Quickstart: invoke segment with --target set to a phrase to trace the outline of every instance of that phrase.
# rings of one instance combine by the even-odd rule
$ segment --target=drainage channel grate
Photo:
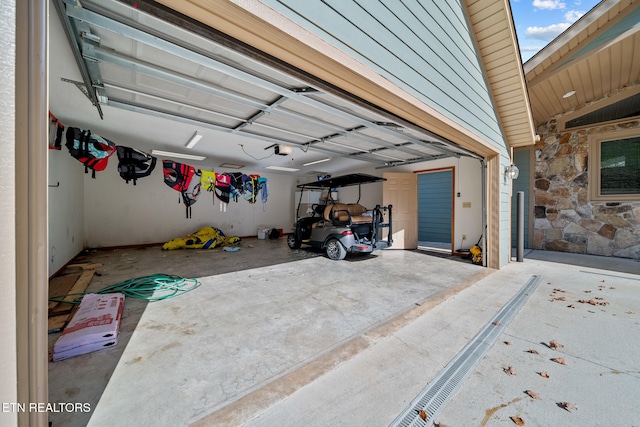
[[[469,376],[485,354],[495,343],[506,327],[515,317],[524,304],[533,293],[541,280],[541,276],[533,275],[519,292],[507,303],[503,306],[491,320],[452,360],[391,424],[392,427],[418,427],[431,425],[444,408],[445,404],[462,385],[464,380]],[[428,416],[426,423],[419,416],[420,410],[424,410]]]

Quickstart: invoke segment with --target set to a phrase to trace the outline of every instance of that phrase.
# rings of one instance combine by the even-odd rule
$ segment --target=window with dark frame
[[[640,137],[634,137],[600,142],[600,162],[599,166],[600,178],[600,195],[623,195],[640,194]]]

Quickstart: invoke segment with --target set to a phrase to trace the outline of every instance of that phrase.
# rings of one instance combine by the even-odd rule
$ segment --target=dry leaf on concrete
[[[568,402],[562,402],[558,404],[560,407],[570,412],[571,412],[578,409],[576,406]]]
[[[587,290],[582,292],[586,293],[590,293],[593,291],[589,290]]]
[[[495,321],[491,323],[496,326],[500,326],[503,324],[499,323],[501,322]]]
[[[512,366],[508,366],[510,367],[504,369],[504,372],[509,375],[516,375],[516,370]]]
[[[511,419],[516,425],[520,426],[524,426],[525,424],[524,420],[521,419],[523,418],[512,416]]]
[[[570,308],[574,308],[575,310],[576,306],[573,304],[571,304],[566,307]]]
[[[539,375],[545,378],[550,378],[549,374],[545,371],[543,371],[539,373]]]
[[[566,365],[566,362],[564,358],[560,357],[556,358],[553,358],[550,360],[559,364]]]
[[[565,346],[561,344],[554,340],[551,340],[549,343],[549,347],[553,349],[559,349],[564,347]]]
[[[434,427],[451,427],[450,425],[444,424],[437,422],[435,424],[434,422]]]
[[[556,301],[566,301],[567,299],[567,298],[563,296],[561,297],[552,298],[551,302]]]
[[[507,341],[502,342],[506,345],[511,345],[511,342]]]
[[[538,351],[534,349],[531,349],[526,351],[529,353],[534,354],[539,354],[539,352]]]
[[[531,397],[531,398],[540,400],[542,398],[539,395],[531,390],[526,390],[525,393]]]
[[[426,422],[427,420],[427,415],[426,411],[422,410],[420,410],[419,413],[420,418],[424,421]]]

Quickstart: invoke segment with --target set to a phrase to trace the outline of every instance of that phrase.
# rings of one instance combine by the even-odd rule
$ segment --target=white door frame
[[[16,309],[17,403],[48,403],[48,243],[48,217],[47,213],[48,169],[48,0],[16,0],[16,49],[15,112],[15,192],[16,230],[15,237],[16,265]],[[48,426],[47,412],[25,411],[17,414],[17,425]]]

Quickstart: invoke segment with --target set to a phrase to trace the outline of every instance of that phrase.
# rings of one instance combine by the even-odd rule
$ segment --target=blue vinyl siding
[[[452,225],[453,212],[452,211],[452,197],[453,175],[451,169],[446,171],[423,173],[418,176],[418,240],[428,242],[451,243]]]
[[[430,0],[262,0],[268,5],[373,69],[383,76],[422,100],[430,106],[496,146],[503,147],[504,141],[472,36],[469,30],[463,6],[459,1]]]

